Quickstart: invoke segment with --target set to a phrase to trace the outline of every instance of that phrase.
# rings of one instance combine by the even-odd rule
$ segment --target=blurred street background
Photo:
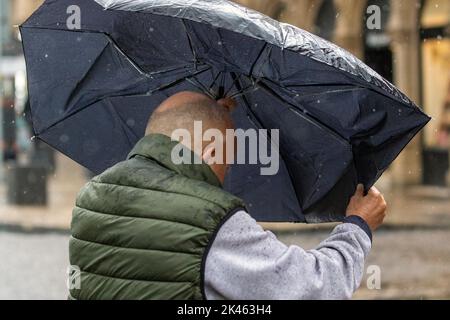
[[[450,299],[450,175],[449,164],[450,142],[450,0],[242,0],[237,1],[277,19],[300,27],[338,44],[357,56],[398,87],[434,118],[408,146],[376,185],[385,195],[389,208],[388,217],[384,227],[374,235],[373,249],[366,267],[375,266],[380,269],[381,287],[373,289],[366,281],[371,277],[368,271],[355,299]],[[68,243],[71,212],[77,192],[89,178],[90,173],[63,155],[32,139],[25,67],[18,27],[42,2],[41,0],[0,0],[0,299],[65,299],[67,294],[66,283],[68,262]],[[313,249],[331,230],[333,225],[308,226],[291,224],[266,224],[265,227],[276,232],[282,241]],[[372,18],[380,8],[380,25]]]

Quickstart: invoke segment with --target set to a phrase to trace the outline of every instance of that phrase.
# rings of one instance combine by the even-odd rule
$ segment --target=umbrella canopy
[[[243,129],[256,128],[279,129],[280,169],[275,176],[260,175],[260,165],[234,165],[227,178],[226,188],[246,201],[251,214],[259,221],[323,222],[342,220],[349,199],[359,181],[368,189],[429,119],[420,109],[395,87],[346,51],[314,35],[290,25],[281,23],[259,13],[225,0],[47,0],[21,27],[29,80],[29,91],[35,136],[51,145],[94,172],[99,173],[125,158],[133,146],[144,134],[146,124],[153,110],[165,99],[175,93],[187,90],[202,92],[216,98],[224,95],[237,97],[238,105],[233,115],[237,127]],[[68,22],[73,4],[80,9],[80,29]]]

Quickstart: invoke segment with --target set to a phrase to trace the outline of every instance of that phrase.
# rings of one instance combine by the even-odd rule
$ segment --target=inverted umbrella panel
[[[154,109],[165,99],[175,93],[186,90],[201,92],[215,99],[226,96],[236,97],[238,105],[232,116],[238,129],[279,129],[280,170],[274,176],[261,176],[259,164],[234,165],[227,178],[226,188],[244,199],[252,215],[260,221],[324,222],[341,220],[348,201],[359,181],[369,188],[413,137],[430,119],[395,87],[346,51],[305,31],[273,20],[263,15],[228,1],[99,0],[47,0],[21,28],[28,73],[33,125],[36,136],[93,171],[98,173],[123,160],[133,146],[144,134],[146,123]],[[66,24],[68,6],[75,4],[82,8],[81,30],[69,30]],[[265,139],[266,145],[271,141],[269,136],[257,138]]]

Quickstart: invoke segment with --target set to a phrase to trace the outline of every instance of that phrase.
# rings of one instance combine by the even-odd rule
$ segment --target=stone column
[[[333,41],[338,45],[352,53],[360,59],[364,58],[363,18],[363,16],[366,10],[367,0],[334,0],[338,15],[336,19],[336,29]]]
[[[283,4],[278,0],[238,0],[234,2],[236,2],[241,4],[242,5],[260,12],[268,16],[272,17],[276,19],[282,9]]]
[[[14,25],[18,25],[24,22],[38,7],[42,4],[43,0],[13,0],[12,3],[12,24]]]
[[[280,16],[280,20],[284,22],[288,23],[309,31],[313,30],[314,23],[315,21],[322,2],[322,0],[282,0],[284,4],[284,9]]]
[[[391,17],[389,22],[388,31],[392,40],[391,46],[393,54],[394,76],[394,81],[395,85],[413,100],[418,103],[420,96],[420,78],[419,31],[418,33],[420,0],[391,0]],[[420,184],[422,173],[421,148],[421,139],[419,134],[405,149],[393,164],[390,173],[392,181],[392,185],[401,186],[416,184]]]

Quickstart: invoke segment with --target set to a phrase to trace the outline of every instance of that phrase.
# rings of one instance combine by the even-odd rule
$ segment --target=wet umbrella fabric
[[[146,124],[152,112],[164,99],[177,92],[188,90],[203,92],[215,98],[226,95],[236,97],[239,106],[233,115],[237,127],[244,129],[280,129],[280,169],[275,176],[260,175],[261,165],[233,165],[227,178],[226,188],[246,201],[250,212],[258,221],[311,222],[339,221],[358,181],[369,188],[429,119],[420,109],[395,87],[346,51],[301,29],[275,21],[261,14],[224,0],[171,0],[47,0],[21,27],[28,74],[34,135],[94,172],[99,173],[125,158],[132,147],[144,134]],[[76,11],[80,13],[81,29],[76,28],[68,22]],[[81,10],[70,11],[75,6]]]

